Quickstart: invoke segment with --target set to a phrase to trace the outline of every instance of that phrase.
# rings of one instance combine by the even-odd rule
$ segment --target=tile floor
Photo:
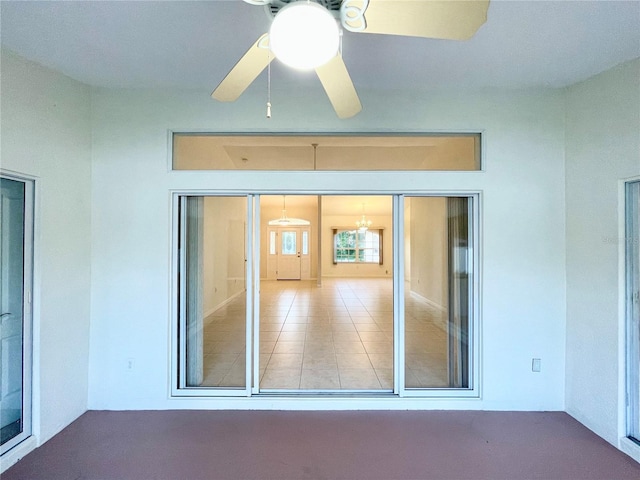
[[[261,282],[260,315],[260,390],[393,390],[393,306],[392,283],[391,279],[326,279],[319,288],[314,281],[265,281]],[[405,310],[405,374],[407,387],[447,387],[447,338],[443,313],[407,295]],[[245,383],[245,316],[244,297],[234,300],[205,319],[204,344],[204,386],[227,387],[243,387]]]

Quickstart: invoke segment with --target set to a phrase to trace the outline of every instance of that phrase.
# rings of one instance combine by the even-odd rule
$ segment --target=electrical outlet
[[[540,372],[541,370],[541,359],[539,358],[533,358],[532,361],[532,372]]]
[[[126,364],[126,370],[128,371],[132,371],[134,368],[134,359],[132,358],[127,358],[126,361],[125,366]]]

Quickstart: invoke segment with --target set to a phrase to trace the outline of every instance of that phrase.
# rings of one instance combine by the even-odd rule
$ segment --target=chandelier
[[[371,226],[373,222],[371,220],[367,220],[365,216],[364,209],[364,204],[362,204],[362,209],[363,211],[361,219],[355,222],[356,225],[359,231],[363,232],[367,230]]]

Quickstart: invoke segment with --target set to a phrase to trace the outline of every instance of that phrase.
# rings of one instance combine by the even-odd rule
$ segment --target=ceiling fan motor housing
[[[270,19],[274,18],[280,10],[280,9],[289,4],[300,0],[268,0],[268,2],[265,6],[265,10],[267,14]],[[321,5],[331,12],[336,18],[339,18],[341,4],[343,0],[311,0]]]

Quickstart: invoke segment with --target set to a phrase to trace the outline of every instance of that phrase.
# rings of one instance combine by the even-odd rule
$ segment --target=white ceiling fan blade
[[[273,56],[269,53],[267,38],[267,34],[263,34],[236,64],[222,81],[211,94],[214,99],[225,102],[235,101],[268,65],[273,60]]]
[[[471,38],[486,21],[489,0],[370,0],[364,15],[366,25],[363,32],[368,33],[388,34],[442,39],[465,40]],[[362,19],[353,12],[346,22],[356,27]],[[361,3],[355,0],[354,5]]]
[[[337,54],[331,61],[315,69],[317,74],[339,118],[343,119],[352,117],[362,110],[362,106],[354,86],[341,55]]]

